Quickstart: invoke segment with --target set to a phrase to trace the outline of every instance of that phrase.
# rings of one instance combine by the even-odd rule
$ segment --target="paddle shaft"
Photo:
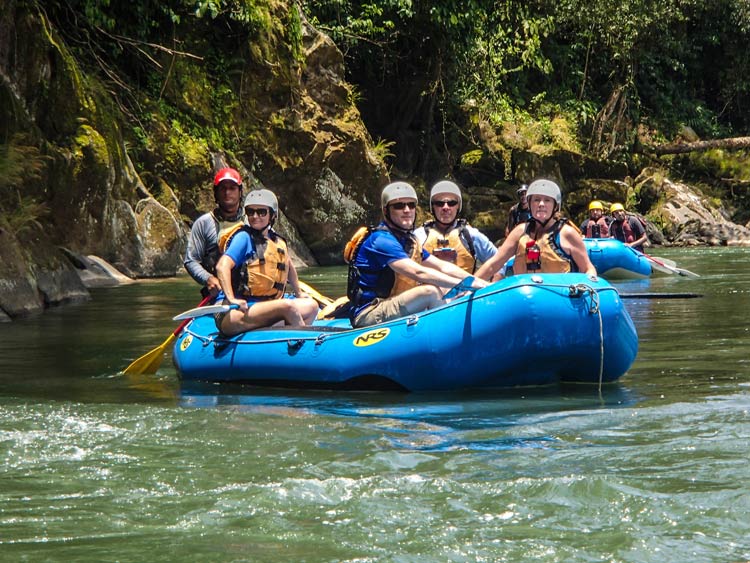
[[[699,274],[690,271],[676,266],[672,266],[659,259],[642,252],[642,253],[647,259],[653,263],[658,265],[665,269],[678,274],[682,276],[691,277],[700,277]]]
[[[679,299],[700,298],[704,295],[697,293],[657,293],[650,292],[652,293],[643,292],[645,293],[620,293],[619,295],[621,299]]]
[[[130,375],[154,374],[158,369],[162,361],[165,349],[172,343],[184,328],[189,319],[182,323],[177,328],[163,343],[142,356],[133,361],[122,373]],[[199,307],[205,305],[211,298],[210,294],[200,302]]]

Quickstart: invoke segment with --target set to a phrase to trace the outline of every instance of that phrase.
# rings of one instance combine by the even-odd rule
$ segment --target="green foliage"
[[[746,151],[729,152],[721,149],[715,149],[708,151],[695,153],[688,155],[688,161],[684,167],[687,173],[696,176],[714,178],[731,178],[735,180],[746,181],[750,181],[750,154]]]
[[[20,233],[35,228],[40,230],[43,228],[40,222],[49,212],[47,206],[28,194],[24,187],[32,185],[40,180],[45,167],[45,159],[40,153],[38,148],[32,145],[27,145],[25,140],[20,137],[14,137],[10,143],[0,145],[0,227],[15,233]]]
[[[483,156],[483,151],[480,149],[476,149],[467,152],[461,155],[460,159],[461,165],[468,168],[475,165],[479,163]]]
[[[391,148],[395,145],[395,141],[388,141],[380,138],[379,137],[377,141],[372,148],[373,152],[378,159],[384,161],[389,158],[393,158],[395,155],[391,152]]]

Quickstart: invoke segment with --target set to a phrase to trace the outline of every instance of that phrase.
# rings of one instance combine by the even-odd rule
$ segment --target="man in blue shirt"
[[[384,188],[381,195],[381,204],[384,220],[367,237],[360,246],[350,264],[347,293],[352,305],[351,321],[354,327],[369,326],[436,307],[444,303],[443,297],[447,290],[461,283],[470,274],[454,264],[438,259],[423,249],[413,234],[416,216],[417,196],[413,187],[405,182],[394,182]],[[486,281],[472,278],[471,287],[478,288],[486,286]]]

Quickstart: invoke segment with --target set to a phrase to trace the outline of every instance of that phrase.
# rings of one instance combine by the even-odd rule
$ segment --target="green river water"
[[[165,561],[352,562],[744,562],[750,560],[750,249],[653,249],[652,254],[674,259],[682,267],[701,274],[699,279],[674,277],[615,284],[624,293],[701,293],[701,299],[627,298],[626,303],[638,330],[641,346],[634,366],[619,382],[602,390],[589,386],[432,395],[277,391],[236,387],[182,386],[168,357],[156,376],[135,378],[119,374],[130,361],[163,342],[175,327],[170,317],[198,303],[197,287],[186,279],[142,283],[94,292],[91,302],[54,309],[40,316],[0,325],[0,561],[151,562]],[[325,294],[340,295],[345,280],[342,268],[304,270],[301,277]]]

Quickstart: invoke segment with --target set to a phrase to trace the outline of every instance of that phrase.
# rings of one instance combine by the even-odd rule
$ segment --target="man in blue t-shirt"
[[[413,234],[416,215],[417,196],[413,187],[405,182],[394,182],[385,187],[381,195],[381,205],[384,219],[379,226],[370,233],[359,248],[350,265],[347,293],[352,304],[351,315],[352,324],[356,327],[368,326],[433,308],[444,303],[443,296],[447,290],[456,286],[469,276],[468,272],[451,263],[438,259],[423,249]],[[486,281],[472,278],[471,287],[478,288],[486,286]]]

